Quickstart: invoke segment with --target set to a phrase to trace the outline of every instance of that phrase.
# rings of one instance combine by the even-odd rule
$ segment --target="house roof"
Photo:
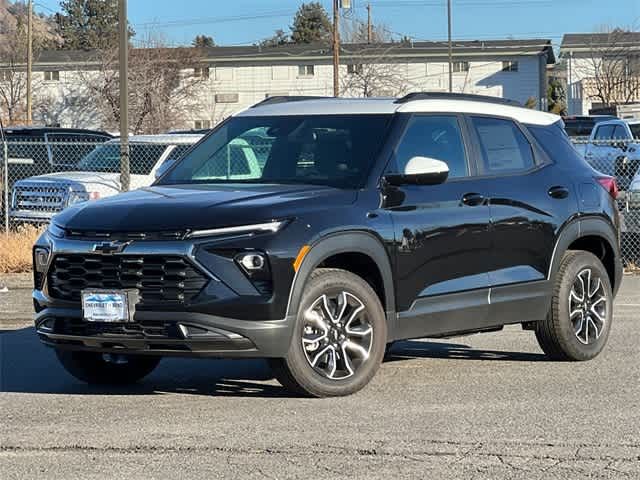
[[[627,48],[634,51],[640,51],[640,32],[628,32],[615,31],[607,33],[569,33],[564,35],[560,49],[560,55],[563,56],[571,52],[574,53],[587,52],[594,49],[619,48]]]
[[[207,62],[218,64],[267,63],[297,63],[307,61],[330,62],[332,54],[330,46],[317,44],[301,45],[295,43],[272,47],[250,46],[229,46],[209,47],[201,50]],[[374,60],[382,57],[386,59],[423,61],[446,58],[448,54],[448,42],[415,42],[411,43],[357,44],[342,44],[341,55],[344,62],[368,59]],[[555,57],[550,39],[500,40],[453,41],[453,55],[459,59],[470,59],[476,57],[507,57],[514,56],[545,55],[547,64],[555,64]],[[97,63],[98,53],[94,51],[60,50],[41,51],[35,63],[41,66],[58,66]],[[177,47],[191,52],[192,47]],[[170,49],[174,54],[177,49]]]

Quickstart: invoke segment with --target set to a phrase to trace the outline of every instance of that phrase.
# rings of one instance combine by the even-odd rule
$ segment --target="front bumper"
[[[255,321],[240,320],[190,312],[139,311],[135,313],[134,322],[115,324],[93,324],[83,320],[81,309],[48,307],[36,314],[35,321],[36,332],[43,343],[57,349],[91,351],[107,353],[138,354],[165,356],[205,357],[284,357],[288,350],[294,319]]]
[[[9,212],[10,221],[15,222],[21,222],[38,224],[42,224],[49,223],[51,220],[59,211],[48,211],[26,210],[11,209]]]

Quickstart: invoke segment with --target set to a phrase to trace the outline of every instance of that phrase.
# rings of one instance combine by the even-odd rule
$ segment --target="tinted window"
[[[531,146],[527,139],[519,128],[513,121],[500,119],[477,117],[472,117],[472,123],[478,137],[482,158],[482,173],[491,174],[507,173],[528,170],[534,167],[535,163]]]
[[[634,139],[640,139],[640,124],[633,124],[628,126],[631,128],[632,135]]]
[[[586,165],[586,161],[580,155],[567,135],[563,130],[559,123],[547,127],[532,125],[527,126],[528,131],[533,135],[537,142],[549,157],[556,162],[572,162]]]
[[[453,116],[414,116],[410,120],[406,130],[396,150],[395,160],[392,166],[393,173],[404,173],[406,165],[411,158],[418,156],[431,158],[445,162],[449,168],[449,178],[462,177],[468,175],[467,164],[463,140],[457,118]]]
[[[595,140],[608,140],[612,138],[613,138],[613,134],[615,126],[613,125],[605,125],[597,127],[597,128],[595,136]]]
[[[234,117],[223,124],[192,150],[161,180],[161,184],[190,183],[271,183],[316,184],[347,188],[359,188],[364,182],[378,151],[384,140],[391,115],[297,115],[293,116],[254,117]]]

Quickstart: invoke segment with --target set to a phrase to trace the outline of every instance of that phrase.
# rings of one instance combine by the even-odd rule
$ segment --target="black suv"
[[[464,95],[413,94],[401,99],[320,99],[272,98],[223,122],[151,186],[103,200],[75,205],[59,214],[34,247],[36,330],[43,342],[55,348],[59,360],[72,375],[91,383],[124,383],[137,381],[154,370],[162,356],[267,357],[278,380],[289,389],[314,396],[347,395],[365,386],[377,371],[388,345],[397,340],[495,331],[510,323],[534,331],[542,348],[552,359],[589,360],[602,351],[611,329],[613,300],[621,279],[615,181],[593,170],[574,150],[558,116],[520,108],[504,101]]]

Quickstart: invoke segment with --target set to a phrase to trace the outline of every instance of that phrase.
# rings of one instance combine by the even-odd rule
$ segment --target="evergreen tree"
[[[281,28],[275,31],[273,36],[266,39],[260,42],[260,46],[265,47],[273,47],[289,43],[289,38],[286,34]]]
[[[117,45],[118,35],[118,5],[117,0],[63,0],[60,5],[62,13],[56,14],[57,31],[63,40],[63,48],[84,50],[103,49],[111,48]],[[135,33],[130,29],[130,37]]]
[[[215,47],[215,43],[213,37],[205,35],[197,35],[192,42],[192,46],[199,48]]]
[[[305,44],[328,41],[332,34],[332,26],[327,13],[323,6],[318,2],[312,2],[308,3],[303,3],[298,10],[294,18],[294,22],[291,28],[291,39],[293,43],[301,44]]]

